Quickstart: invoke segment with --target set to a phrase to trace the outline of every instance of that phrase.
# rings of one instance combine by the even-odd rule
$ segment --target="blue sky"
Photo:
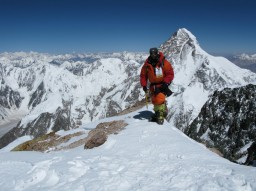
[[[56,53],[88,52],[137,51],[147,52],[150,47],[157,47],[170,38],[172,34],[180,28],[185,28],[195,35],[200,45],[206,52],[214,54],[252,53],[256,53],[256,1],[250,0],[182,0],[147,0],[143,1],[137,0],[47,0],[0,0],[0,52],[29,51]]]

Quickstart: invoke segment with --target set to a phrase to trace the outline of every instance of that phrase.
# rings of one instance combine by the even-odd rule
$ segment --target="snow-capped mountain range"
[[[233,63],[234,63],[239,66],[239,67],[248,69],[256,73],[256,54],[247,54],[243,53],[243,54],[227,56],[228,59]]]
[[[244,60],[252,61],[256,62],[256,54],[251,54],[251,55],[243,53],[244,54],[241,54],[234,57],[241,59],[242,60]]]
[[[140,100],[143,96],[139,87],[138,69],[146,57],[144,53],[120,53],[93,55],[77,55],[51,56],[45,54],[33,53],[5,53],[1,55],[0,64],[1,70],[1,110],[2,124],[17,114],[24,115],[16,128],[8,136],[8,142],[16,137],[10,138],[14,134],[19,136],[29,134],[36,137],[48,132],[62,129],[66,130],[78,127],[79,125],[115,114]]]
[[[148,55],[147,53],[131,53],[127,52],[108,54],[80,54],[52,55],[36,53],[2,53],[0,56],[0,67],[1,79],[0,115],[2,118],[1,124],[5,124],[12,118],[18,114],[22,117],[16,128],[11,131],[0,139],[0,147],[2,147],[19,137],[27,134],[37,137],[52,131],[65,130],[76,128],[84,124],[109,116],[111,116],[143,99],[144,95],[139,83],[139,74],[141,66]],[[214,57],[202,50],[194,35],[186,29],[180,29],[159,47],[166,57],[173,65],[175,73],[175,77],[171,87],[175,93],[167,99],[169,112],[168,120],[171,124],[185,132],[189,124],[196,118],[204,104],[215,90],[220,90],[226,87],[238,87],[251,83],[256,84],[256,74],[244,69],[238,67],[223,57]]]

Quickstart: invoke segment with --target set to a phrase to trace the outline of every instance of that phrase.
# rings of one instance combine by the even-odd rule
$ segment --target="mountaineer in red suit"
[[[162,52],[159,52],[157,48],[151,48],[149,52],[150,54],[149,56],[142,67],[140,75],[140,82],[142,87],[146,94],[149,90],[149,92],[151,96],[151,100],[154,107],[155,114],[152,116],[150,120],[153,121],[157,122],[159,124],[163,124],[165,118],[167,114],[167,108],[165,99],[172,94],[171,90],[169,90],[168,86],[169,86],[174,78],[174,73],[173,68],[171,64],[168,60],[166,60]]]

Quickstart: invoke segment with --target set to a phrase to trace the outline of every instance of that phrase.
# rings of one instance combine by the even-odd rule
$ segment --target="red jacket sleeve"
[[[174,78],[174,71],[172,66],[170,62],[166,60],[165,59],[163,68],[164,70],[164,76],[165,76],[163,80],[165,83],[170,84]]]
[[[147,73],[147,67],[145,62],[141,70],[140,75],[140,82],[142,87],[145,86],[147,86],[147,82],[148,78]]]

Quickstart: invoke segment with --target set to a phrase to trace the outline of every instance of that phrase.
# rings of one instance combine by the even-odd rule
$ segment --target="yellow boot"
[[[164,122],[164,118],[165,118],[167,114],[166,113],[166,104],[164,103],[165,104],[158,105],[154,105],[155,116],[155,120],[158,124],[162,125]]]

